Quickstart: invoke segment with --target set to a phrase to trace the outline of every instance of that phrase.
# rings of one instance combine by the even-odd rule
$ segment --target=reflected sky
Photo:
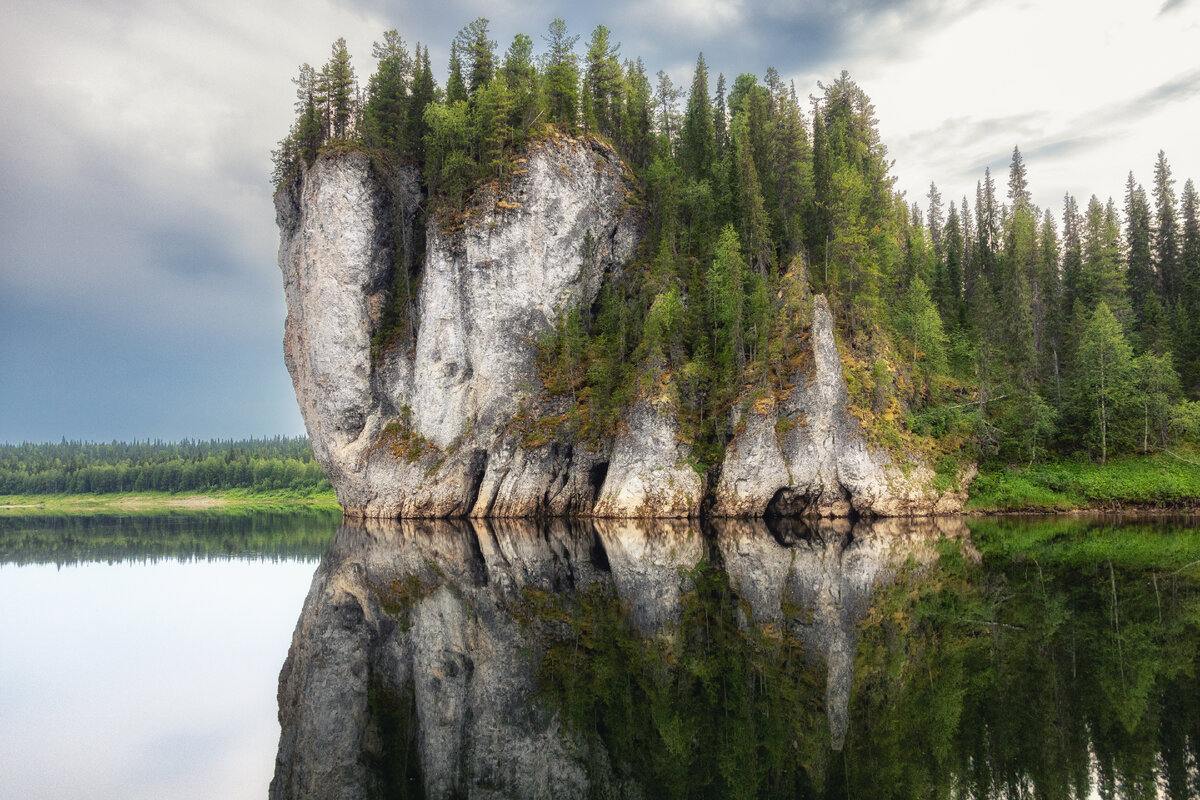
[[[300,561],[163,561],[154,563],[0,566],[0,743],[0,766],[6,796],[28,798],[261,798],[266,794],[279,735],[275,700],[276,680],[316,563]]]

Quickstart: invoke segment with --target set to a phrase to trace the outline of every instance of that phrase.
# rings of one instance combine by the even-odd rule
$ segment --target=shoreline
[[[187,492],[144,492],[95,494],[0,495],[0,516],[78,516],[97,515],[120,516],[162,514],[294,512],[317,511],[341,511],[333,491],[310,493],[285,491],[214,490]]]

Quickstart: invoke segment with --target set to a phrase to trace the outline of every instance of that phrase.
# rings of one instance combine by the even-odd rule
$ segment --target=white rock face
[[[914,459],[902,469],[887,453],[868,446],[857,421],[848,415],[847,391],[828,304],[823,294],[813,297],[813,318],[809,333],[812,355],[811,375],[797,375],[794,388],[779,409],[746,412],[743,426],[729,446],[715,493],[714,513],[721,516],[762,516],[769,513],[832,517],[848,515],[852,509],[860,514],[883,516],[912,516],[955,513],[961,509],[972,473],[960,475],[956,482],[960,489],[938,490],[933,484],[935,473],[926,462]],[[780,435],[781,417],[791,423]]]
[[[415,174],[393,183],[402,188],[386,190],[373,178],[370,160],[361,153],[320,158],[296,186],[279,191],[276,200],[281,239],[280,257],[289,309],[285,338],[285,356],[314,450],[348,515],[374,517],[510,516],[588,512],[594,502],[607,458],[581,447],[524,449],[504,431],[516,412],[541,388],[535,365],[537,339],[567,310],[593,302],[605,272],[624,263],[636,245],[639,229],[626,201],[630,187],[616,152],[594,141],[559,138],[534,144],[503,197],[493,188],[477,192],[464,226],[447,232],[431,221],[426,231],[426,258],[417,299],[417,341],[396,347],[373,366],[369,347],[387,297],[395,251],[391,219],[412,219],[419,211],[420,193]]]
[[[594,516],[622,518],[674,518],[698,516],[703,493],[703,484],[699,475],[687,462],[688,447],[677,440],[678,427],[674,409],[657,407],[645,400],[635,405],[627,420],[627,428],[617,437],[607,477],[593,511]]]
[[[588,515],[616,518],[699,516],[706,484],[689,463],[689,446],[679,441],[676,409],[642,399],[629,410],[615,441],[589,446],[561,442],[529,446],[511,422],[533,403],[542,386],[535,367],[537,341],[564,312],[593,303],[605,274],[621,266],[633,253],[640,230],[626,200],[631,190],[624,167],[610,147],[587,139],[555,138],[533,144],[509,185],[478,190],[464,222],[447,231],[430,221],[415,310],[416,340],[401,342],[379,358],[370,353],[397,269],[411,260],[412,232],[423,202],[416,172],[383,177],[364,153],[321,156],[296,184],[281,188],[276,197],[282,270],[288,307],[284,355],[313,447],[347,514],[353,517],[510,517]],[[747,412],[726,456],[714,496],[714,513],[726,516],[871,514],[881,516],[944,514],[960,510],[969,475],[959,476],[960,492],[934,490],[928,463],[896,464],[886,453],[870,448],[847,410],[847,395],[828,305],[821,296],[813,298],[811,375],[801,375],[781,408]]]

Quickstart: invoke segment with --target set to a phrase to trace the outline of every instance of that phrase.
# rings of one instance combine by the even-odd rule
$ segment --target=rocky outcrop
[[[793,388],[781,404],[754,405],[744,413],[738,432],[729,446],[715,493],[714,514],[733,517],[766,515],[840,517],[852,513],[877,516],[917,516],[955,513],[961,509],[972,472],[959,475],[949,488],[938,489],[934,471],[920,455],[910,455],[901,463],[885,451],[870,446],[858,422],[848,412],[847,389],[829,307],[823,294],[812,298],[812,318],[808,333],[812,357],[807,368],[795,376]]]
[[[756,403],[743,413],[710,497],[680,435],[677,410],[670,399],[641,397],[628,409],[613,440],[582,444],[527,435],[530,420],[568,415],[567,399],[545,400],[536,366],[536,343],[566,311],[593,304],[603,279],[631,257],[639,236],[625,168],[611,148],[594,140],[558,137],[533,144],[508,183],[478,189],[465,215],[426,224],[424,264],[416,264],[414,239],[423,201],[416,171],[384,169],[362,153],[325,154],[275,196],[287,306],[284,354],[315,453],[348,516],[366,518],[588,516],[618,518],[695,517],[709,504],[716,515],[904,516],[953,513],[965,500],[966,473],[945,492],[936,488],[934,471],[919,456],[900,460],[870,445],[850,414],[830,309],[822,296],[813,297],[808,339],[811,355],[786,398],[773,404]],[[380,354],[379,331],[400,284],[418,287],[406,310],[409,334]]]
[[[541,387],[535,368],[536,342],[566,310],[593,302],[604,274],[631,256],[638,237],[636,221],[626,201],[631,188],[615,151],[595,141],[558,138],[534,144],[508,186],[478,191],[464,223],[446,229],[434,220],[426,226],[426,253],[415,304],[416,338],[373,360],[371,348],[405,244],[393,220],[411,220],[419,211],[420,195],[416,174],[381,177],[364,154],[324,156],[275,198],[281,237],[280,259],[289,306],[284,354],[315,452],[348,515],[372,517],[517,516],[587,512],[598,494],[597,474],[624,481],[631,477],[605,469],[607,456],[551,445],[526,449],[506,428]]]

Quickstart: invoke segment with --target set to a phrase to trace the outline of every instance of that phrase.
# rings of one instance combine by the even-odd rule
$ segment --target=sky
[[[609,27],[624,56],[643,58],[651,74],[662,68],[687,87],[699,51],[715,76],[778,70],[805,97],[846,69],[873,100],[899,189],[922,202],[933,180],[947,203],[973,193],[987,166],[1002,188],[1014,145],[1024,154],[1035,202],[1058,215],[1064,193],[1121,200],[1127,173],[1149,188],[1157,152],[1164,149],[1178,184],[1200,176],[1200,0],[1055,0],[1048,2],[941,0],[620,0],[593,2],[314,0],[176,0],[7,0],[0,38],[0,143],[0,370],[0,442],[123,439],[235,438],[304,433],[282,356],[284,308],[272,198],[270,152],[292,123],[296,68],[326,61],[332,41],[345,36],[362,82],[372,72],[371,43],[395,27],[407,43],[426,43],[441,81],[453,35],[475,17],[486,16],[501,52],[518,31],[530,34],[538,47],[549,20],[560,15],[584,43],[597,23]]]

